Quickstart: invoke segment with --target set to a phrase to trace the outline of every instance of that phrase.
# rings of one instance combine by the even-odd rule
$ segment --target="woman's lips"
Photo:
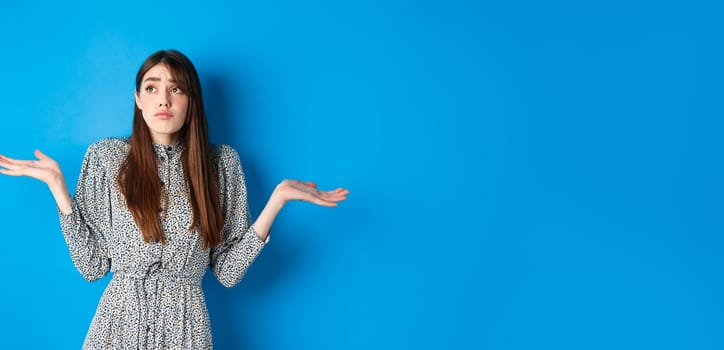
[[[154,115],[154,116],[160,119],[169,119],[173,117],[173,116],[171,113],[167,112],[159,112],[155,114]]]

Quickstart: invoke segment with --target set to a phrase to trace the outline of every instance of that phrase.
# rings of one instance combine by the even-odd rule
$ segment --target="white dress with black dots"
[[[222,231],[222,243],[212,249],[205,248],[197,228],[190,230],[193,217],[181,164],[182,144],[167,146],[154,144],[159,174],[168,195],[159,211],[166,244],[145,243],[116,183],[118,171],[130,148],[128,139],[109,138],[98,141],[89,147],[84,159],[70,214],[60,214],[61,227],[73,262],[84,278],[90,281],[99,279],[111,271],[113,276],[101,298],[83,345],[83,349],[211,349],[212,341],[209,318],[200,282],[209,265],[220,282],[227,287],[234,286],[239,281],[265,244],[250,225],[245,182],[238,154],[232,147],[225,145],[213,147],[214,163],[218,173],[221,204],[225,219]]]

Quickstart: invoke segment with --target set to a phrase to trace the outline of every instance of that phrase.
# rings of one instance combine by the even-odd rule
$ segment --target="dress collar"
[[[153,148],[156,154],[160,155],[161,154],[174,154],[181,153],[185,148],[182,142],[180,140],[172,144],[168,145],[159,144],[154,142],[153,144]]]

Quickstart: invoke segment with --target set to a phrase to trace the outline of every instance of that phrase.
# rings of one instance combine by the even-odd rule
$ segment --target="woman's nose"
[[[159,107],[170,107],[170,101],[167,95],[165,94],[163,94],[160,99],[159,102]]]

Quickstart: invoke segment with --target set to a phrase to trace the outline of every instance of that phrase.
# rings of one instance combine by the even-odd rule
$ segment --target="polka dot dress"
[[[221,204],[225,219],[222,231],[222,243],[212,249],[205,248],[197,228],[190,230],[193,216],[181,162],[182,144],[166,146],[154,144],[159,174],[167,194],[159,211],[166,244],[144,242],[115,179],[130,147],[128,139],[109,138],[98,141],[89,147],[84,159],[70,214],[60,214],[61,227],[74,264],[85,279],[93,282],[111,271],[114,275],[102,296],[83,345],[83,349],[212,349],[212,341],[209,318],[200,281],[209,266],[220,282],[229,288],[237,284],[265,244],[250,225],[244,177],[237,152],[231,147],[224,145],[214,147],[214,163],[217,167]]]

